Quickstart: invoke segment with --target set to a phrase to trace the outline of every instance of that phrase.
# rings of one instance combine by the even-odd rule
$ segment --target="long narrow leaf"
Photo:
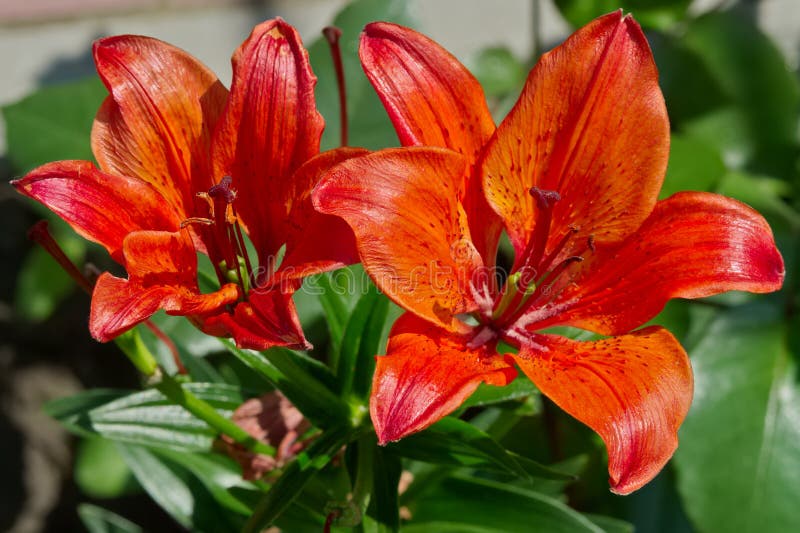
[[[349,428],[339,426],[325,432],[309,446],[307,450],[299,454],[288,467],[255,509],[250,519],[244,527],[244,533],[253,533],[261,531],[274,521],[292,502],[300,493],[313,476],[326,466],[345,444],[351,440],[352,432]]]
[[[228,341],[222,341],[227,349],[243,363],[255,371],[280,391],[310,420],[316,425],[323,428],[349,423],[350,413],[349,408],[329,389],[321,382],[308,373],[297,360],[297,354],[286,349],[274,348],[262,353],[237,348]]]

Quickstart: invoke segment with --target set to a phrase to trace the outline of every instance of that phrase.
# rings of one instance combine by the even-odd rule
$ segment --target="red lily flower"
[[[386,150],[344,162],[325,174],[312,195],[317,209],[343,217],[353,228],[364,267],[380,289],[407,311],[392,328],[386,357],[378,357],[369,409],[381,444],[423,429],[457,408],[482,383],[506,385],[516,377],[515,364],[558,406],[599,433],[608,448],[611,490],[623,495],[639,488],[656,475],[677,447],[677,431],[691,403],[693,382],[689,360],[675,337],[659,326],[636,329],[656,315],[670,298],[698,298],[728,290],[771,292],[781,287],[785,269],[767,223],[757,212],[737,201],[709,193],[685,192],[657,202],[668,159],[669,123],[652,56],[641,30],[632,18],[614,12],[587,25],[541,59],[530,74],[517,104],[495,132],[480,86],[462,65],[434,42],[409,29],[386,23],[369,24],[363,33],[360,52],[364,68],[383,101],[404,146],[431,145],[445,148],[412,147]],[[494,268],[499,225],[500,220],[514,245],[515,262],[503,290],[496,288]],[[593,342],[580,342],[542,331],[556,325],[576,326],[609,337]],[[498,354],[497,343],[501,340],[518,348],[518,354]]]
[[[127,280],[104,272],[93,290],[89,330],[99,341],[108,341],[164,308],[170,314],[187,315],[208,333],[232,336],[240,347],[264,349],[274,345],[307,346],[291,297],[302,276],[351,263],[356,259],[352,232],[340,219],[314,212],[309,193],[324,168],[364,151],[345,148],[317,156],[324,123],[313,101],[315,79],[297,31],[279,18],[259,24],[233,56],[233,83],[229,92],[209,69],[185,52],[153,38],[128,35],[99,39],[93,49],[97,71],[110,93],[96,116],[91,142],[99,168],[86,161],[61,161],[41,166],[13,184],[22,193],[45,204],[83,236],[104,246],[129,274]],[[197,252],[207,254],[215,268],[221,288],[209,294],[199,293]],[[248,257],[245,233],[254,245],[258,257]],[[275,258],[285,244],[285,255],[278,269]]]

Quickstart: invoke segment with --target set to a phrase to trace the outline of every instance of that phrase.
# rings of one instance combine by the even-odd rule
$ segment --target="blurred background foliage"
[[[755,24],[750,3],[726,2],[702,15],[690,11],[690,0],[554,0],[561,15],[575,28],[617,7],[632,12],[645,29],[655,55],[672,126],[672,147],[663,196],[685,189],[720,192],[746,202],[763,213],[772,226],[788,270],[783,291],[769,296],[729,294],[697,302],[673,301],[655,321],[676,333],[692,358],[696,382],[695,401],[680,434],[680,446],[672,462],[651,484],[625,499],[608,493],[603,445],[595,435],[537,395],[531,383],[521,380],[501,392],[481,389],[460,414],[468,424],[451,417],[423,433],[382,449],[362,435],[310,481],[289,470],[273,492],[295,500],[268,504],[285,510],[275,523],[286,531],[319,531],[326,516],[335,512],[342,530],[383,531],[396,529],[399,504],[405,531],[624,531],[659,532],[800,531],[800,392],[797,369],[800,358],[800,327],[797,255],[800,244],[800,181],[798,123],[800,84],[779,50]],[[152,391],[134,392],[138,379],[112,346],[96,347],[84,333],[86,305],[71,282],[43,251],[20,244],[25,226],[37,218],[48,218],[60,243],[77,264],[88,261],[112,269],[105,257],[45,210],[19,201],[5,229],[19,236],[15,250],[26,250],[7,259],[17,279],[3,292],[13,297],[13,317],[3,330],[26,351],[59,357],[78,368],[85,385],[118,388],[91,391],[49,404],[45,410],[78,435],[72,482],[65,485],[61,514],[48,524],[73,528],[72,516],[91,532],[172,531],[177,523],[189,529],[221,531],[240,528],[269,483],[242,481],[237,464],[223,455],[211,454],[214,432]],[[93,116],[106,93],[97,79],[89,79],[43,89],[1,110],[7,123],[8,175],[17,176],[40,164],[57,159],[92,159],[88,141]],[[296,298],[304,325],[317,349],[309,360],[287,358],[324,387],[334,379],[314,361],[369,356],[380,348],[396,311],[369,290],[364,297],[321,298],[302,290]],[[361,70],[356,53],[359,31],[368,20],[389,20],[417,27],[402,1],[355,0],[332,22],[343,30],[342,50],[347,81],[351,144],[375,148],[397,145],[393,129]],[[163,328],[177,343],[196,390],[225,413],[270,387],[251,369],[258,367],[176,319],[158,317]],[[506,48],[487,48],[467,63],[483,85],[498,123],[513,103],[536,56],[557,43],[541,43],[536,37],[530,57],[518,57]],[[335,78],[327,45],[321,38],[309,45],[320,109],[327,120],[324,148],[337,146],[339,117]],[[358,267],[312,281],[323,286],[370,285]],[[170,369],[170,356],[154,338],[144,337]],[[162,511],[150,512],[143,493],[158,501]],[[335,440],[319,455],[331,459],[338,451]],[[398,504],[397,485],[402,469],[404,482]]]

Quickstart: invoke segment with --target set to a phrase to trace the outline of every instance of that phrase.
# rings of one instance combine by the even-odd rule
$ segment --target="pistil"
[[[324,28],[322,32],[329,45],[336,74],[339,95],[340,111],[340,146],[348,146],[348,118],[345,79],[341,51],[339,43],[342,32],[339,28],[333,26],[329,26]]]

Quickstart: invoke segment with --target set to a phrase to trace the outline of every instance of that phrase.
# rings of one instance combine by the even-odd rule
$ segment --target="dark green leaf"
[[[160,457],[182,466],[192,473],[202,484],[220,505],[227,509],[247,517],[253,512],[248,500],[258,499],[258,489],[257,484],[243,480],[241,466],[230,458],[222,455],[207,453],[195,453],[177,452],[166,449],[159,449],[155,453]]]
[[[485,406],[503,402],[517,400],[525,398],[531,395],[537,395],[539,392],[535,385],[525,375],[521,375],[508,385],[501,387],[481,384],[475,392],[462,404],[461,408],[466,408],[478,406]]]
[[[468,524],[474,529],[466,528],[461,531],[524,531],[576,533],[581,532],[602,533],[602,529],[564,504],[555,499],[535,492],[484,480],[462,476],[455,476],[442,481],[439,486],[425,494],[411,510],[413,518],[409,524],[418,526],[445,523],[457,523]],[[432,528],[428,531],[441,531]]]
[[[346,301],[342,294],[339,293],[339,288],[333,283],[330,273],[323,273],[312,280],[308,282],[319,292],[319,300],[322,306],[328,326],[331,345],[330,352],[330,364],[331,368],[336,368],[338,364],[338,358],[345,326],[347,322],[350,312]]]
[[[584,513],[583,516],[607,533],[634,533],[634,526],[627,522],[619,519],[601,515]]]
[[[770,306],[771,301],[762,299],[758,303],[720,314],[705,331],[705,337],[691,350],[695,379],[695,396],[692,408],[680,432],[680,443],[674,462],[678,470],[678,486],[688,514],[697,527],[703,531],[780,532],[800,530],[800,514],[796,511],[800,497],[800,404],[796,363],[786,345],[786,326],[780,322],[780,305]]]
[[[93,77],[85,80],[44,88],[17,103],[2,108],[2,113],[6,123],[8,156],[17,171],[26,172],[49,161],[76,159],[93,160],[90,144],[90,133],[95,115],[107,93],[99,79]]]
[[[199,531],[227,531],[236,530],[241,526],[242,518],[237,514],[229,512],[218,504],[214,498],[189,470],[178,464],[165,458],[146,448],[127,444],[118,444],[121,454],[141,485],[154,501],[183,526],[189,529]]]
[[[142,533],[142,528],[122,517],[112,512],[91,504],[83,503],[78,506],[77,513],[89,533]]]
[[[452,417],[446,417],[422,432],[412,435],[387,446],[387,450],[404,457],[436,464],[477,468],[486,468],[515,475],[522,478],[535,477],[555,479],[568,479],[572,477],[510,452],[486,433],[466,422]]]
[[[191,450],[200,451],[209,450],[217,433],[183,408],[170,402],[158,391],[153,389],[124,395],[117,391],[90,391],[65,400],[58,400],[46,406],[47,412],[62,422],[70,429],[85,435],[97,434],[115,441],[164,447],[179,450]],[[219,384],[187,383],[184,387],[213,406],[225,416],[229,416],[244,400],[241,391],[235,387]]]
[[[124,390],[102,389],[92,389],[69,397],[56,399],[45,404],[43,410],[50,416],[57,420],[69,430],[74,433],[85,436],[92,436],[96,434],[91,428],[88,418],[88,413],[95,408],[130,394],[130,391]]]
[[[556,6],[573,27],[577,28],[586,24],[595,18],[619,8],[623,8],[625,12],[631,12],[638,21],[645,27],[660,28],[667,28],[684,17],[691,0],[555,0]]]
[[[328,464],[331,460],[352,437],[349,428],[338,426],[326,431],[311,444],[308,449],[302,452],[292,461],[266,495],[258,504],[243,531],[252,533],[262,530],[276,519],[292,502],[300,493],[312,477]]]
[[[379,354],[389,307],[389,300],[379,292],[371,283],[367,292],[360,298],[347,323],[344,333],[337,372],[342,397],[346,398],[352,395],[359,399],[365,399],[369,393],[375,362],[374,357]]]
[[[376,447],[374,457],[373,475],[374,477],[372,497],[368,511],[368,515],[376,521],[379,532],[396,532],[399,528],[399,518],[398,489],[402,467],[400,459],[396,456],[387,452],[384,448]]]
[[[262,353],[236,348],[230,341],[222,341],[229,351],[246,365],[258,373],[279,390],[311,421],[319,427],[329,427],[348,423],[350,418],[350,409],[327,387],[307,371],[307,358],[289,350],[281,348],[273,348]]]
[[[665,97],[673,132],[682,130],[686,122],[719,109],[731,103],[731,99],[724,91],[719,82],[712,74],[700,55],[687,47],[679,37],[669,34],[656,33],[647,35],[659,69],[659,82]],[[727,135],[727,131],[719,131],[723,135]]]
[[[362,70],[358,57],[359,36],[365,24],[377,20],[394,22],[410,26],[414,25],[407,12],[407,3],[403,0],[358,0],[349,4],[334,18],[333,25],[343,30],[340,45],[347,86],[347,95],[350,129],[350,145],[367,147],[371,149],[398,145],[397,137],[384,109]],[[308,48],[313,69],[319,80],[315,91],[318,107],[327,122],[323,138],[323,148],[331,148],[339,145],[339,103],[336,79],[327,42],[323,39],[318,39]]]

